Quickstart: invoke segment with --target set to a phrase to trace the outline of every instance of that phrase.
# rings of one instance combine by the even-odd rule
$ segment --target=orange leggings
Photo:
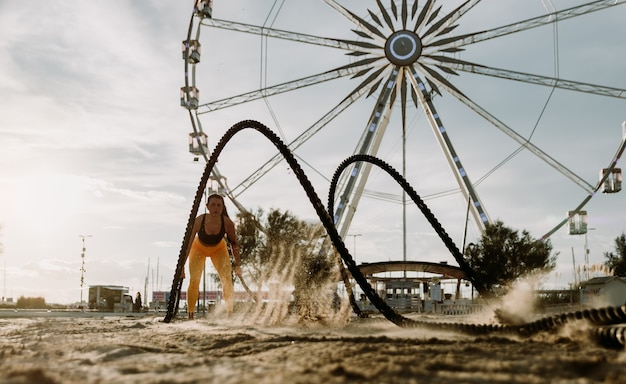
[[[229,314],[233,312],[234,300],[234,291],[231,268],[231,263],[227,247],[225,240],[221,240],[216,246],[208,246],[201,243],[197,237],[193,241],[189,256],[189,265],[190,279],[187,293],[188,313],[194,313],[199,294],[199,286],[201,277],[204,270],[206,258],[210,257],[213,264],[219,276],[222,286],[224,299],[226,303],[226,309]]]

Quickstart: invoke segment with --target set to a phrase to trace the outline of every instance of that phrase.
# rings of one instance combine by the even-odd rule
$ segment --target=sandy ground
[[[0,383],[300,383],[581,383],[626,383],[626,351],[606,349],[586,339],[586,333],[570,325],[556,334],[540,334],[530,338],[491,336],[473,336],[416,329],[402,329],[381,318],[360,319],[349,317],[339,321],[323,321],[291,322],[285,319],[273,324],[245,314],[236,314],[230,318],[217,314],[191,321],[178,319],[168,324],[162,322],[163,315],[120,316],[82,313],[50,316],[50,314],[9,315],[0,313]]]

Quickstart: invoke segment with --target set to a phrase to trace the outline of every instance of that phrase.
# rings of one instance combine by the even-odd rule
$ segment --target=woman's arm
[[[192,231],[189,242],[185,251],[185,260],[184,264],[186,264],[192,244],[198,231],[199,231],[202,221],[201,219],[203,215],[199,215],[194,221],[194,225],[193,223]],[[185,272],[183,266],[182,277],[182,278],[186,278]]]
[[[240,275],[240,266],[241,262],[239,246],[237,240],[236,231],[235,226],[231,219],[225,216],[224,218],[225,222],[225,226],[227,238],[231,246],[235,260],[235,273]]]

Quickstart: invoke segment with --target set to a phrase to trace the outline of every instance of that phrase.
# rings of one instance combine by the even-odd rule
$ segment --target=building
[[[132,312],[132,308],[133,300],[131,295],[129,295],[129,287],[107,285],[89,285],[89,309],[93,309],[105,312]]]
[[[615,276],[605,276],[603,277],[596,277],[581,283],[580,296],[581,294],[581,305],[589,307],[620,306],[626,305],[626,278]]]

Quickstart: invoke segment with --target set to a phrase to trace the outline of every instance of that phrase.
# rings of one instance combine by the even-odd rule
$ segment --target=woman
[[[205,265],[206,257],[210,257],[220,279],[226,304],[226,310],[229,315],[233,313],[234,299],[234,290],[232,276],[231,264],[226,242],[225,235],[231,245],[235,260],[235,274],[240,275],[240,255],[236,236],[235,225],[228,215],[223,197],[217,194],[211,194],[207,200],[207,205],[208,212],[199,216],[195,219],[192,232],[193,240],[187,252],[189,263],[190,280],[187,292],[187,298],[189,319],[194,319],[194,312],[199,293],[199,284]]]
[[[135,300],[133,306],[133,312],[141,312],[142,310],[142,300],[140,292],[137,292]]]

